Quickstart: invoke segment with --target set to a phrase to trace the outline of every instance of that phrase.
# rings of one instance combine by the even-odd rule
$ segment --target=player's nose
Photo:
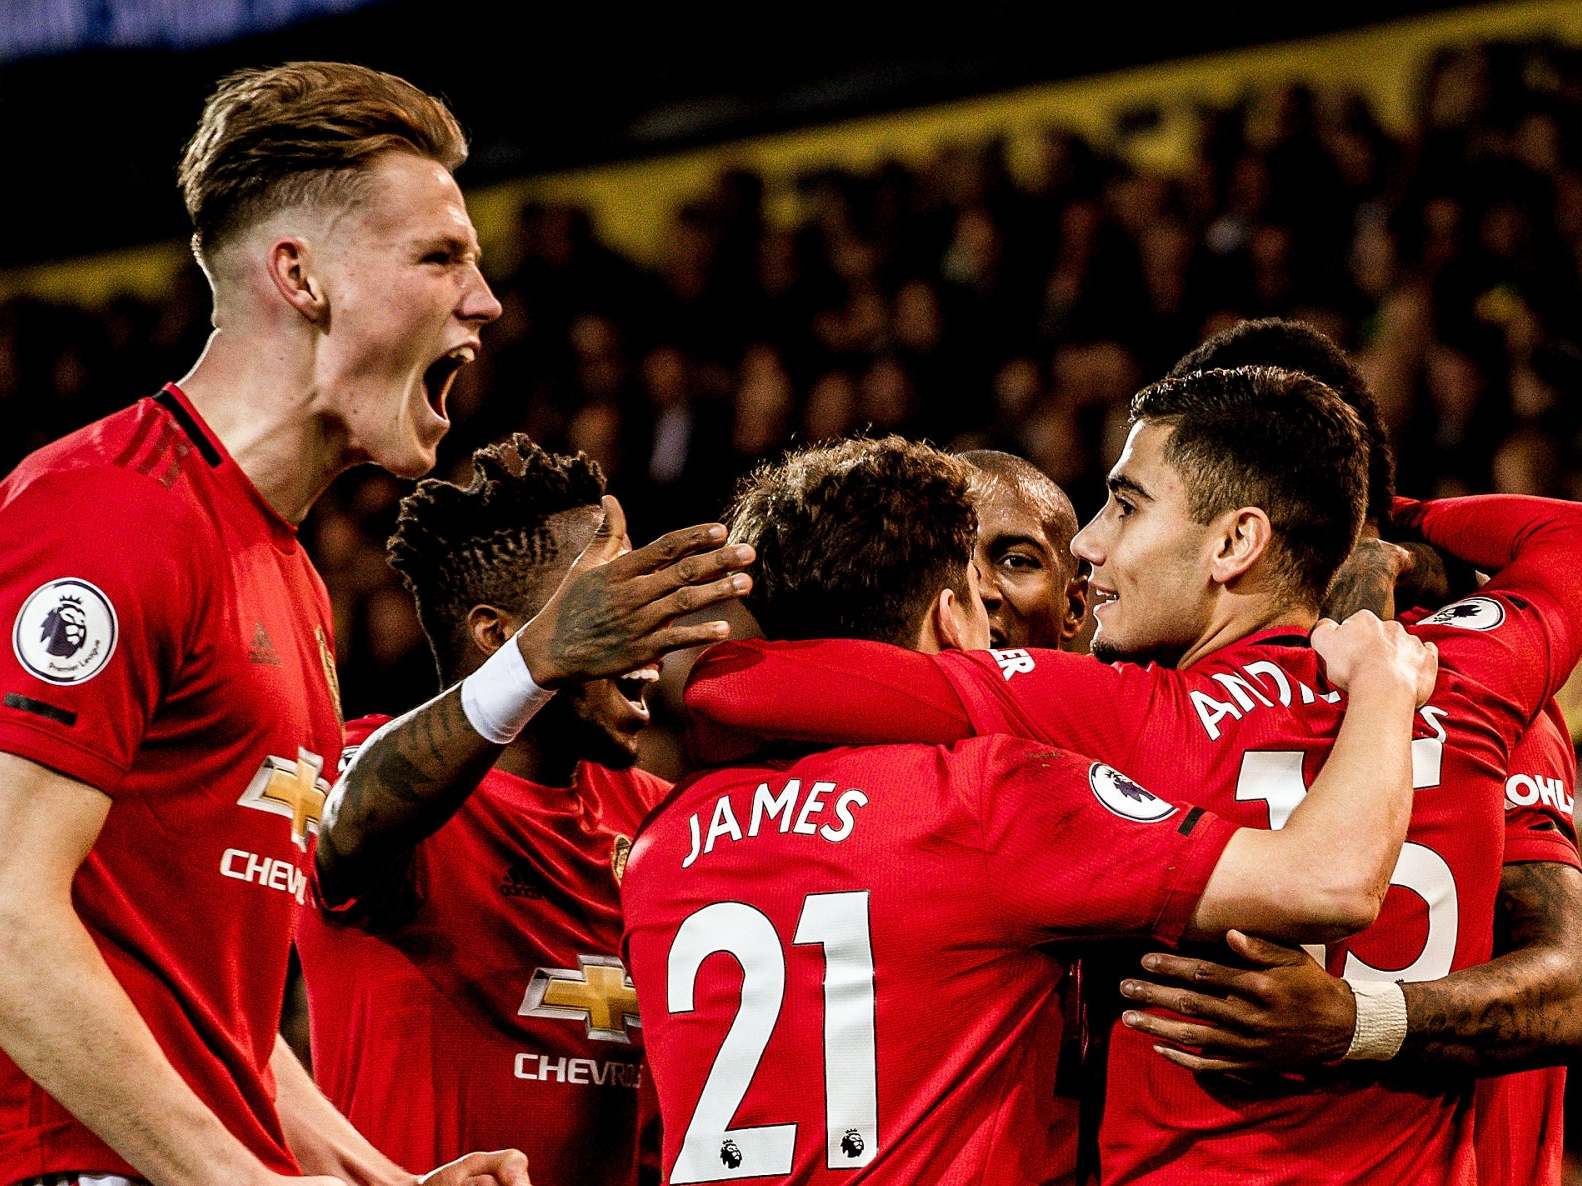
[[[461,320],[483,325],[497,319],[503,311],[503,307],[492,291],[487,281],[475,266],[473,270],[475,281],[467,286],[457,315]]]
[[[1079,560],[1085,561],[1094,568],[1102,566],[1105,554],[1099,529],[1099,519],[1095,517],[1079,530],[1072,539],[1070,546],[1070,553]]]

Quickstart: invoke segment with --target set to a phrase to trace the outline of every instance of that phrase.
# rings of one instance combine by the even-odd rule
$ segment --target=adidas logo
[[[255,664],[273,666],[280,666],[281,662],[270,636],[261,621],[255,625],[255,631],[249,650],[249,660]]]

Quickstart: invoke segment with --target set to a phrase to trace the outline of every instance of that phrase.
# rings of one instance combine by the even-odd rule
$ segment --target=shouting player
[[[1231,917],[1279,934],[1340,937],[1372,920],[1392,861],[1396,810],[1409,811],[1409,730],[1414,695],[1432,685],[1430,652],[1366,614],[1338,629],[1330,622],[1313,634],[1336,680],[1352,679],[1351,713],[1317,787],[1283,833],[1231,828],[1210,812],[1179,810],[1115,769],[1042,744],[1002,736],[960,743],[790,751],[770,745],[752,761],[684,781],[647,820],[635,840],[622,889],[628,954],[664,1122],[664,1169],[673,1184],[773,1177],[794,1182],[871,1182],[1008,1184],[1042,1180],[1061,1142],[1052,1130],[1060,965],[1044,946],[1053,940],[1129,935],[1214,935]],[[988,627],[972,561],[976,526],[965,465],[928,447],[889,438],[808,449],[748,478],[733,513],[733,534],[759,553],[750,606],[770,638],[872,638],[921,652],[987,645]],[[760,706],[772,706],[781,688],[756,687]],[[1310,694],[1338,698],[1314,673]]]
[[[1568,1059],[1582,1046],[1582,943],[1572,923],[1582,912],[1582,880],[1571,813],[1576,757],[1562,716],[1552,700],[1513,751],[1506,786],[1504,857],[1498,900],[1497,959],[1438,980],[1404,985],[1408,1025],[1397,1061],[1485,1073]],[[1147,960],[1156,974],[1173,977],[1179,984],[1163,990],[1133,979],[1121,986],[1137,1003],[1166,1005],[1197,1020],[1192,1026],[1144,1014],[1131,1017],[1136,1027],[1166,1040],[1188,1038],[1198,1052],[1170,1054],[1193,1069],[1245,1070],[1258,1062],[1295,1070],[1344,1056],[1355,1030],[1355,997],[1345,980],[1325,973],[1306,953],[1236,936],[1235,944],[1257,973],[1163,953]],[[1393,466],[1376,404],[1359,372],[1329,338],[1300,323],[1272,319],[1242,323],[1216,336],[1176,364],[1174,375],[1219,366],[1266,364],[1304,371],[1329,385],[1359,413],[1370,441],[1370,529],[1388,521],[1393,500]],[[1477,1087],[1476,1138],[1479,1186],[1559,1186],[1563,1153],[1564,1066],[1480,1078]],[[1366,607],[1385,617],[1395,593],[1388,564],[1365,558],[1332,593],[1328,612]],[[1435,561],[1420,549],[1413,551],[1419,569]],[[1438,607],[1437,601],[1414,612],[1415,619]]]
[[[264,1185],[309,1171],[317,1182],[412,1183],[413,1176],[378,1153],[324,1100],[277,1034],[293,925],[307,894],[305,855],[341,741],[328,598],[297,537],[297,525],[335,474],[364,461],[410,476],[432,465],[450,383],[500,309],[479,271],[476,237],[451,172],[466,156],[463,135],[441,102],[389,74],[337,63],[298,63],[229,76],[209,100],[179,169],[198,257],[214,289],[214,332],[203,356],[183,381],[28,457],[0,487],[0,610],[10,627],[0,666],[0,1182],[137,1177],[161,1186]],[[614,574],[585,572],[515,649],[548,681],[599,672],[588,636],[630,644],[634,621],[609,607],[651,589],[636,569],[664,564],[652,551]],[[434,1180],[527,1180],[520,1153],[464,1159]]]
[[[1202,372],[1158,384],[1135,397],[1133,430],[1111,476],[1107,506],[1075,539],[1074,551],[1094,564],[1095,650],[1118,664],[1042,650],[928,657],[856,643],[730,645],[704,658],[689,697],[691,708],[738,731],[825,741],[950,740],[972,732],[1009,731],[1068,745],[1153,782],[1193,772],[1183,796],[1248,826],[1281,828],[1306,794],[1313,766],[1334,734],[1336,706],[1311,693],[1314,657],[1299,641],[1357,535],[1365,460],[1356,416],[1322,384],[1286,371],[1248,368]],[[1440,685],[1418,718],[1412,827],[1379,922],[1351,941],[1329,945],[1324,962],[1350,979],[1364,1013],[1352,1057],[1387,1058],[1406,1023],[1400,980],[1430,980],[1489,959],[1500,851],[1488,838],[1500,833],[1510,748],[1575,663],[1582,644],[1582,593],[1572,575],[1582,554],[1582,509],[1540,500],[1505,499],[1420,506],[1410,517],[1430,542],[1502,573],[1465,610],[1419,627],[1443,649]],[[1123,1027],[1112,1031],[1101,1148],[1105,1181],[1310,1183],[1372,1180],[1431,1185],[1471,1181],[1470,1078],[1443,1074],[1376,1082],[1338,1068],[1307,1084],[1216,1087],[1153,1055],[1149,1039]],[[748,694],[756,680],[779,691],[772,710]],[[1355,518],[1336,492],[1349,485],[1358,492]]]
[[[401,729],[379,730],[389,718],[373,717],[348,724],[348,765],[320,828],[316,860],[327,910],[304,918],[298,937],[311,1006],[315,1075],[327,1093],[377,1146],[405,1165],[449,1160],[449,1149],[521,1147],[541,1182],[636,1183],[642,1051],[634,993],[618,959],[621,925],[617,887],[636,825],[668,785],[634,767],[653,665],[627,676],[572,686],[549,702],[487,766],[440,767],[427,747],[407,756]],[[543,606],[600,525],[603,476],[588,458],[551,455],[521,435],[476,452],[469,486],[427,480],[403,501],[389,556],[416,601],[445,686],[471,674]],[[432,739],[444,726],[438,708],[405,723]]]

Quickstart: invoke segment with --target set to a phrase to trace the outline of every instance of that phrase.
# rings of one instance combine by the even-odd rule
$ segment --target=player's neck
[[[506,773],[543,786],[558,787],[571,787],[578,758],[569,748],[530,726],[501,752],[496,766]]]
[[[281,517],[294,525],[301,522],[328,484],[347,467],[341,442],[315,407],[310,376],[296,374],[261,343],[236,339],[216,330],[197,363],[178,385],[246,476]]]
[[[1277,602],[1264,597],[1246,597],[1226,595],[1217,603],[1208,627],[1176,663],[1177,669],[1186,669],[1194,663],[1257,632],[1283,626],[1309,633],[1318,618],[1312,610]]]

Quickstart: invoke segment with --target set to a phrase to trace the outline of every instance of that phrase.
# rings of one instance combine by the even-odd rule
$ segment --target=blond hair
[[[467,158],[466,138],[444,102],[394,75],[347,63],[308,61],[239,71],[223,78],[206,103],[196,131],[184,150],[177,176],[194,230],[192,245],[200,263],[232,234],[267,214],[293,206],[355,200],[364,168],[376,154],[396,149],[434,160],[452,171]]]

